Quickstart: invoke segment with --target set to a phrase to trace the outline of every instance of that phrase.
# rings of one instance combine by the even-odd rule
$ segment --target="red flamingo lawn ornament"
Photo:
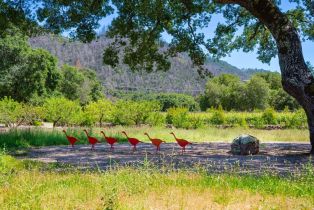
[[[185,153],[185,147],[190,144],[192,144],[192,143],[184,139],[178,139],[173,132],[169,133],[172,134],[180,147],[182,147],[182,155],[184,151]]]
[[[149,135],[149,134],[145,132],[144,135],[148,135],[147,136],[150,140],[152,143],[152,144],[156,146],[156,152],[160,151],[160,146],[163,142],[164,143],[166,142],[160,139],[152,139]]]
[[[85,134],[86,133],[89,143],[92,145],[91,150],[94,150],[96,148],[94,147],[96,143],[99,143],[98,139],[94,137],[89,136],[89,135],[86,129],[84,129]]]
[[[107,137],[103,131],[100,132],[103,134],[103,135],[107,143],[110,144],[111,147],[109,148],[112,150],[114,150],[114,146],[113,146],[116,142],[117,144],[117,139],[112,137]]]
[[[138,150],[136,149],[136,145],[141,142],[141,143],[143,142],[135,138],[132,138],[128,137],[128,136],[125,131],[122,131],[122,132],[127,138],[129,142],[133,147],[133,151],[134,151]]]
[[[62,131],[65,133],[66,137],[70,144],[71,144],[72,148],[74,148],[74,144],[79,141],[78,139],[72,136],[68,136],[65,130]]]

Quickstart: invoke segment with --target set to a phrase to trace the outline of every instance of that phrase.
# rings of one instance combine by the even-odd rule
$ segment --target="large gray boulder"
[[[242,135],[234,139],[231,145],[231,153],[235,155],[251,155],[258,154],[259,152],[259,141],[256,137],[249,135],[245,135],[247,134],[243,135]]]

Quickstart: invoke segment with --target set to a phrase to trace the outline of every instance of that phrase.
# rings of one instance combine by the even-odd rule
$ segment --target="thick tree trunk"
[[[304,61],[301,43],[297,30],[291,23],[286,15],[282,13],[278,7],[274,4],[272,0],[217,0],[218,3],[231,3],[238,4],[245,8],[254,16],[258,19],[269,29],[277,43],[278,55],[282,78],[283,89],[296,99],[304,109],[307,116],[310,135],[310,140],[312,147],[311,153],[314,154],[314,77]]]

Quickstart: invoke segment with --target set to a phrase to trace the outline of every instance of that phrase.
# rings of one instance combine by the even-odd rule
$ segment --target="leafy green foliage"
[[[247,93],[246,91],[248,101],[246,105],[247,106],[247,110],[260,109],[264,109],[267,107],[269,94],[269,87],[266,81],[263,79],[257,76],[253,76],[247,84]]]
[[[52,31],[55,33],[60,33],[67,29],[72,29],[71,37],[77,38],[85,42],[90,41],[96,37],[95,29],[99,26],[99,20],[112,12],[112,8],[107,0],[95,1],[56,1],[52,2],[48,0],[42,0],[40,6],[36,8],[37,17],[39,22],[40,20],[43,24],[43,27]]]
[[[18,124],[22,117],[23,113],[23,106],[19,103],[10,98],[5,97],[1,100],[0,101],[0,122],[5,124],[10,127],[14,127],[15,124]]]
[[[62,68],[63,79],[60,85],[60,92],[67,98],[71,100],[79,100],[82,105],[86,105],[89,101],[96,101],[103,97],[102,88],[101,84],[97,78],[95,72],[91,70],[87,69],[79,69],[72,66],[64,65]]]
[[[113,114],[113,122],[114,124],[125,125],[136,125],[145,124],[149,118],[153,113],[161,111],[160,110],[160,106],[158,102],[142,101],[124,101],[120,100],[115,103],[115,106]]]
[[[193,97],[188,95],[181,94],[167,93],[162,93],[160,94],[155,94],[155,96],[154,100],[158,101],[162,106],[162,111],[166,111],[168,109],[172,107],[185,107],[189,109],[189,111],[195,111],[199,110],[199,107],[197,103]]]
[[[204,95],[199,98],[202,109],[204,110],[210,107],[216,107],[216,108],[220,105],[227,110],[235,109],[236,110],[243,110],[264,109],[268,105],[269,91],[268,83],[262,78],[258,76],[253,76],[249,81],[245,83],[241,81],[237,76],[225,74],[223,74],[208,81]]]
[[[50,98],[46,100],[43,106],[44,115],[44,119],[54,123],[53,124],[55,127],[58,123],[58,125],[71,124],[77,124],[78,119],[77,119],[79,115],[80,117],[81,108],[80,106],[77,102],[71,101],[63,97],[53,97],[55,98]]]
[[[296,110],[300,108],[300,106],[294,98],[293,98],[282,89],[278,89],[280,90],[275,90],[271,91],[270,100],[269,102],[270,106],[277,110],[283,110],[287,107],[290,110]]]
[[[41,107],[38,107],[27,104],[22,104],[10,98],[6,97],[4,97],[4,98],[0,100],[0,123],[3,123],[9,127],[16,127],[22,124],[33,124],[37,121],[41,121],[42,111]]]
[[[84,111],[85,121],[90,122],[87,124],[91,124],[94,125],[95,123],[99,123],[99,126],[102,127],[103,123],[103,122],[110,121],[112,117],[113,106],[112,102],[108,100],[103,99],[95,102],[92,102],[90,103],[86,106]]]
[[[165,111],[170,108],[175,107],[185,107],[189,109],[189,111],[197,111],[199,110],[199,106],[197,102],[194,98],[193,96],[188,95],[184,94],[170,93],[154,93],[150,94],[138,92],[134,92],[136,93],[118,93],[114,94],[115,96],[116,97],[124,100],[143,101],[141,100],[157,101],[161,106],[161,111]]]
[[[154,69],[163,70],[170,68],[169,56],[173,56],[180,52],[187,52],[201,71],[206,58],[204,48],[215,57],[227,56],[231,51],[241,49],[245,52],[253,51],[257,47],[258,59],[269,64],[271,59],[277,55],[276,43],[269,29],[263,23],[263,19],[253,12],[250,12],[244,8],[244,3],[240,1],[206,1],[202,0],[185,2],[179,1],[149,1],[145,0],[133,1],[124,0],[120,1],[109,1],[105,0],[99,1],[55,1],[45,0],[37,1],[29,0],[27,1],[1,1],[1,7],[0,16],[2,21],[1,28],[2,33],[8,29],[16,28],[26,35],[33,34],[39,28],[44,28],[49,31],[59,34],[67,30],[71,31],[70,35],[85,42],[95,38],[97,28],[100,20],[115,11],[117,15],[111,23],[107,35],[116,39],[105,51],[105,63],[115,66],[117,62],[122,61],[134,70],[140,67],[150,72]],[[270,1],[268,5],[258,2],[252,3],[256,10],[265,9],[267,5],[277,10],[299,31],[302,38],[314,40],[314,17],[312,0],[292,0],[287,3],[290,9],[285,12],[281,7],[283,1]],[[214,37],[210,38],[205,36],[203,29],[209,26],[211,19],[214,15],[220,15],[225,19],[216,26]],[[168,34],[173,38],[168,48],[161,51],[158,49],[162,32]],[[123,51],[125,55],[118,59],[117,50]],[[278,17],[268,17],[274,19]]]
[[[212,115],[210,121],[213,125],[221,125],[225,123],[225,116],[222,108],[221,106],[216,110],[214,110]]]
[[[27,42],[26,38],[20,35],[14,36],[7,36],[0,40],[0,57],[2,58],[0,61],[0,97],[9,96],[18,101],[29,101],[34,95],[43,96],[51,93],[57,88],[60,78],[60,74],[57,68],[57,62],[56,58],[46,51],[41,49],[32,49]]]
[[[167,123],[171,124],[178,128],[188,128],[189,126],[188,109],[186,108],[182,108],[178,107],[180,108],[171,108],[167,110],[167,115],[166,119]]]
[[[269,108],[265,110],[262,115],[262,118],[265,124],[271,125],[275,125],[277,122],[276,123],[275,111],[271,108]]]
[[[164,126],[166,122],[166,118],[165,115],[159,112],[152,112],[147,119],[147,124],[153,126]]]

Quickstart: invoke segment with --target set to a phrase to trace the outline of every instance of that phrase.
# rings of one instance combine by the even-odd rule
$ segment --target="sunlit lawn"
[[[151,164],[138,169],[123,168],[107,171],[99,171],[81,172],[74,170],[60,172],[60,168],[50,167],[30,162],[23,162],[6,155],[0,155],[0,209],[314,209],[314,172],[311,166],[306,166],[304,172],[298,175],[283,177],[265,174],[260,176],[223,174],[208,174],[200,169],[193,172],[187,169],[178,171],[168,170],[158,170]]]

